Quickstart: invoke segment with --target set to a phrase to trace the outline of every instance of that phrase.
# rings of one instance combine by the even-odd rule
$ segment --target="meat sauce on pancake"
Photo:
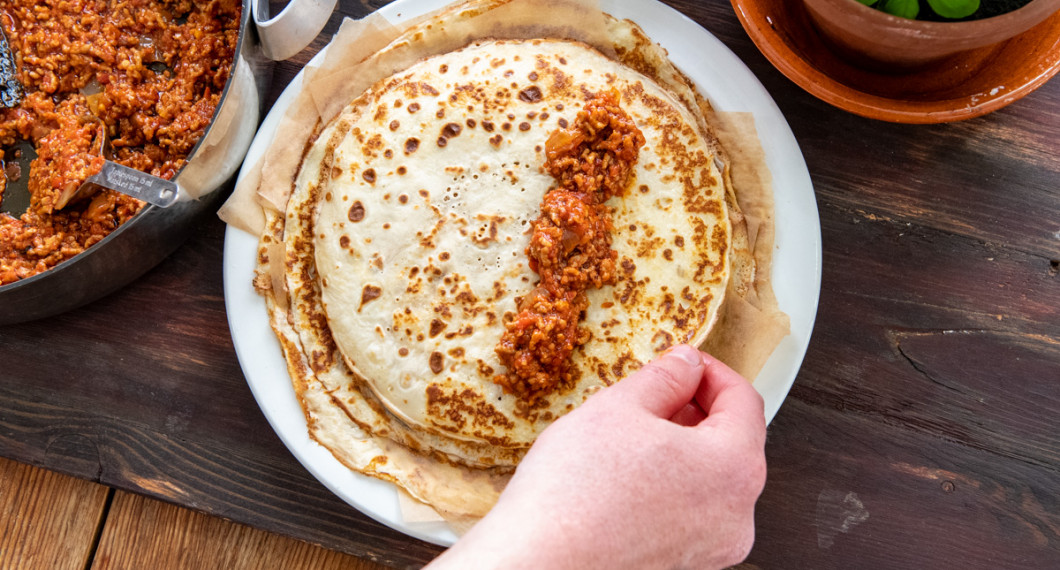
[[[553,389],[572,386],[570,359],[574,350],[590,339],[591,333],[579,325],[588,306],[587,289],[617,284],[616,251],[611,248],[612,210],[606,203],[611,198],[625,194],[645,137],[619,105],[620,94],[613,90],[590,97],[570,128],[557,130],[545,142],[545,168],[559,184],[546,193],[526,251],[530,268],[541,277],[536,287],[518,300],[519,313],[509,322],[496,350],[508,372],[494,378],[507,391],[527,401],[531,408]]]

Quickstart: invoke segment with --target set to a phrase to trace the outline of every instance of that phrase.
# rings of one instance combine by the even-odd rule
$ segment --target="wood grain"
[[[109,490],[104,486],[0,458],[0,568],[63,570],[83,570],[89,561],[102,523]]]
[[[276,570],[299,569],[330,570],[385,570],[384,566],[299,541],[272,534],[141,496],[118,492],[115,497],[91,570],[111,570],[131,568],[174,569]]]
[[[1054,80],[1002,111],[962,123],[926,126],[895,125],[864,119],[829,107],[796,87],[773,68],[744,34],[728,2],[669,2],[715,35],[746,63],[776,100],[799,144],[814,182],[824,243],[822,292],[813,338],[794,386],[772,425],[767,446],[769,480],[757,510],[757,540],[747,568],[1060,568],[1060,446],[1056,419],[1060,413],[1060,131],[1060,80]],[[421,566],[441,550],[370,521],[319,484],[289,453],[265,421],[246,385],[229,338],[222,283],[224,226],[212,217],[198,222],[193,237],[160,266],[118,293],[66,315],[0,329],[0,454],[401,568]],[[341,15],[363,15],[382,3],[347,0],[312,47],[277,67],[271,99],[339,26]]]

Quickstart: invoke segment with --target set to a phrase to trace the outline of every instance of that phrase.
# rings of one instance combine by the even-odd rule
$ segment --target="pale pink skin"
[[[766,431],[762,399],[747,381],[719,361],[684,344],[673,349],[624,380],[591,396],[583,405],[545,430],[530,450],[492,511],[459,541],[430,565],[429,570],[480,568],[618,569],[725,568],[746,559],[754,541],[754,507],[767,477],[764,449]]]

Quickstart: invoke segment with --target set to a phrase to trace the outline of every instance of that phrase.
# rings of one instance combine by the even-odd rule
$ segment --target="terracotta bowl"
[[[943,22],[912,20],[891,15],[851,0],[804,0],[806,9],[814,25],[826,40],[844,56],[856,63],[883,71],[913,69],[942,60],[953,55],[994,45],[1026,32],[1060,9],[1060,0],[1036,0],[1017,10],[987,19],[957,22]]]
[[[850,0],[731,0],[739,20],[761,51],[783,74],[815,96],[838,107],[866,117],[902,123],[939,123],[972,118],[997,110],[1025,96],[1060,71],[1060,0],[1035,0],[1019,10],[989,19],[969,22],[931,22],[903,21]],[[842,10],[845,23],[841,28],[858,32],[844,37],[823,31],[827,25],[838,25],[834,19],[824,24],[820,13],[815,21],[810,10],[824,6]],[[925,42],[915,57],[887,42],[911,44]],[[983,28],[999,24],[1007,31],[988,38]],[[886,40],[892,34],[905,40]],[[895,62],[901,52],[907,55]],[[873,49],[884,49],[882,56]]]

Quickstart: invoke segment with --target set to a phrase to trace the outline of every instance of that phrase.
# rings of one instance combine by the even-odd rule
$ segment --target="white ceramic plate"
[[[799,147],[776,104],[747,67],[714,36],[676,10],[653,0],[601,0],[602,8],[613,16],[632,19],[668,50],[672,61],[696,83],[718,111],[752,111],[773,179],[776,207],[776,245],[773,270],[775,292],[781,309],[791,317],[791,332],[777,348],[753,384],[764,397],[766,420],[771,421],[785,398],[799,370],[812,331],[819,296],[821,269],[821,245],[819,220],[811,181]],[[330,452],[309,438],[305,419],[290,382],[281,349],[269,325],[264,300],[252,288],[258,237],[231,228],[227,229],[224,254],[224,280],[226,307],[236,352],[249,385],[265,416],[287,447],[312,474],[338,496],[372,518],[411,536],[440,545],[450,545],[457,537],[444,523],[405,523],[400,514],[396,489],[392,484],[352,472],[336,460]],[[263,123],[246,157],[241,178],[266,150],[281,117],[302,85],[300,73],[282,94]],[[446,5],[447,0],[399,0],[379,10],[390,21],[396,24]]]

